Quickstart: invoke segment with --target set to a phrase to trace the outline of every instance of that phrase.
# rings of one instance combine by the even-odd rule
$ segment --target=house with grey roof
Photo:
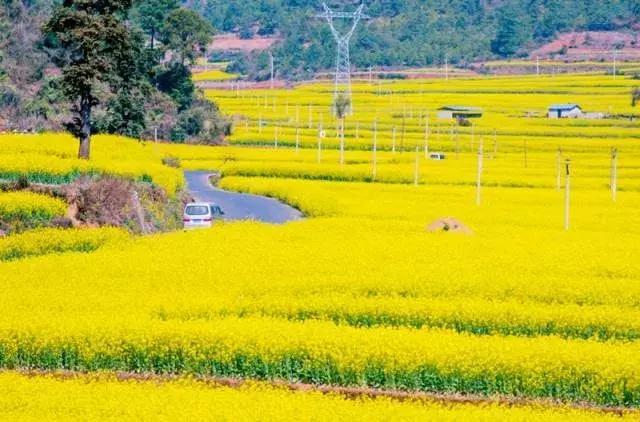
[[[448,105],[442,107],[438,109],[438,118],[443,119],[456,119],[460,120],[463,119],[478,118],[482,117],[483,113],[482,109],[475,107],[464,106],[454,105]]]

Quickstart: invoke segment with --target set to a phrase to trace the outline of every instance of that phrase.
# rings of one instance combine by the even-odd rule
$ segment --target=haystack
[[[456,232],[466,234],[473,234],[473,231],[468,227],[458,220],[452,217],[446,217],[437,220],[429,224],[426,229],[430,232]]]

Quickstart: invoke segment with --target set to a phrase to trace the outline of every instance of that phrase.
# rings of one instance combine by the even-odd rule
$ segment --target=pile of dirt
[[[473,234],[473,231],[468,227],[458,220],[452,217],[445,217],[434,221],[427,226],[426,230],[429,232],[452,232],[466,234]]]
[[[163,190],[153,185],[113,176],[105,176],[93,177],[85,176],[62,188],[67,201],[70,205],[66,218],[71,221],[74,226],[92,227],[109,226],[122,227],[134,233],[151,233],[176,229],[181,227],[182,210],[188,198],[169,198]]]

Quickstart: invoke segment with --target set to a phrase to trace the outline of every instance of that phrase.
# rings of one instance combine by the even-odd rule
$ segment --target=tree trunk
[[[91,126],[91,116],[92,102],[90,97],[85,97],[83,96],[80,101],[80,114],[81,126],[79,140],[79,147],[78,158],[88,160],[90,157],[90,148]]]

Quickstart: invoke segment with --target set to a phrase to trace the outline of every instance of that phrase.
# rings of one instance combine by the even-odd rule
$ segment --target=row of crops
[[[220,223],[210,230],[130,238],[119,231],[38,231],[0,241],[0,272],[7,295],[0,295],[0,375],[0,409],[36,418],[48,409],[56,409],[62,420],[70,413],[92,419],[110,415],[125,419],[173,417],[212,418],[323,419],[572,420],[636,418],[640,399],[640,247],[640,151],[635,120],[553,121],[525,115],[527,110],[540,112],[559,96],[569,95],[589,107],[627,114],[635,112],[627,103],[631,81],[593,76],[397,82],[356,89],[354,114],[348,120],[346,159],[342,165],[332,121],[318,150],[318,120],[329,123],[330,88],[321,85],[261,92],[210,91],[224,111],[238,119],[231,146],[217,147],[145,143],[114,137],[97,137],[91,168],[73,158],[74,141],[62,135],[7,136],[1,168],[19,177],[30,169],[51,178],[92,170],[150,180],[171,192],[182,183],[182,169],[221,170],[221,188],[271,196],[297,206],[309,218],[280,226],[248,222]],[[437,106],[463,98],[485,108],[486,115],[472,127],[458,127],[434,117]],[[558,187],[558,162],[572,162],[571,230],[563,230],[564,194]],[[473,234],[430,232],[425,226],[447,215],[462,221]],[[611,147],[619,148],[619,191],[614,202],[610,188]],[[481,141],[485,156],[481,205],[476,205],[476,168]],[[447,159],[435,162],[424,155],[426,133],[431,150],[445,150]],[[372,122],[377,121],[379,150],[372,151]],[[273,142],[274,124],[257,127],[256,122],[278,121],[278,146]],[[11,167],[22,155],[35,157],[32,165]],[[176,158],[181,170],[161,165],[166,157]],[[301,123],[311,103],[312,129]],[[396,127],[396,151],[391,131]],[[331,393],[312,391],[320,386]]]

